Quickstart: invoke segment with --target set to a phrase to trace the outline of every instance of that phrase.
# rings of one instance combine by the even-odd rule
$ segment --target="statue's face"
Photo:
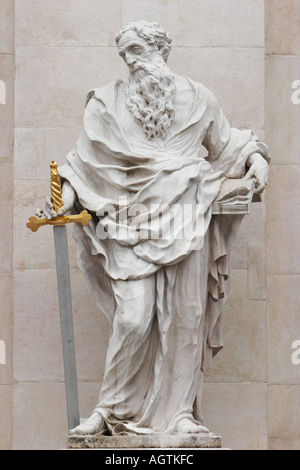
[[[130,73],[134,73],[139,68],[139,64],[154,64],[157,60],[162,58],[161,54],[157,47],[150,45],[147,41],[140,37],[138,35],[135,31],[128,31],[120,38],[118,46],[119,54],[123,59],[129,68]]]

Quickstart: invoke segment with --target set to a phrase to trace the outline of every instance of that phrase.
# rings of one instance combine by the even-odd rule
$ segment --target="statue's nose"
[[[127,65],[130,66],[130,65],[134,65],[136,61],[136,59],[134,59],[130,53],[126,53],[126,57],[125,55]]]

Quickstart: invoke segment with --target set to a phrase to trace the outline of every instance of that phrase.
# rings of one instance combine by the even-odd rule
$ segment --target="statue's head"
[[[166,63],[171,49],[171,45],[172,39],[169,33],[167,33],[157,22],[148,23],[144,21],[139,21],[130,23],[123,27],[116,37],[116,42],[118,46],[120,54],[127,63],[125,54],[128,48],[126,46],[132,43],[133,47],[129,51],[133,53],[132,55],[142,59],[144,56],[144,52],[148,52],[148,59],[150,59],[150,53],[151,51],[154,57],[156,55],[163,58]],[[136,48],[134,46],[136,42]]]
[[[116,37],[116,42],[118,46],[119,54],[124,60],[129,69],[130,73],[126,104],[136,120],[143,128],[146,136],[150,141],[161,137],[166,138],[168,129],[171,124],[175,113],[173,102],[176,91],[175,77],[166,64],[171,48],[171,36],[157,23],[147,23],[143,21],[130,23],[123,28]]]

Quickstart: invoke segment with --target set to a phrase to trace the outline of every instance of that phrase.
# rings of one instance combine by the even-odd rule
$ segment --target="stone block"
[[[7,203],[12,201],[13,195],[13,165],[10,163],[0,163],[0,171],[1,175],[0,182],[0,201],[3,203]]]
[[[121,0],[115,0],[111,2],[104,0],[56,0],[47,1],[49,0],[16,0],[16,45],[67,46],[114,46],[114,39],[121,26]]]
[[[13,54],[14,48],[14,3],[10,0],[0,0],[0,9],[1,13],[0,20],[0,54]]]
[[[204,387],[202,411],[205,419],[205,425],[216,434],[222,436],[222,446],[234,450],[267,450],[266,412],[267,388],[266,384],[260,383],[220,383],[210,384],[206,383]]]
[[[266,0],[265,5],[266,31],[266,54],[287,55],[299,55],[300,47],[300,4],[298,0]]]
[[[0,436],[0,450],[11,450],[11,433],[12,429],[11,420],[12,398],[12,389],[11,385],[0,385],[0,413],[1,417]]]
[[[66,447],[68,432],[65,392],[64,383],[48,383],[19,383],[15,385],[13,401],[13,409],[12,450],[59,450]]]
[[[86,97],[90,89],[102,86],[119,78],[127,77],[126,65],[118,55],[116,48],[108,47],[95,48],[88,47],[16,47],[16,80],[15,84],[16,98],[15,123],[16,127],[77,128],[81,128],[85,107]]]
[[[22,179],[49,179],[49,169],[46,173],[46,133],[45,129],[17,128],[19,129],[15,129],[15,147],[14,172],[15,178]]]
[[[226,3],[218,0],[202,0],[198,2],[191,0],[155,0],[150,2],[146,0],[123,0],[123,24],[128,22],[141,20],[158,22],[173,36],[175,46],[186,47],[220,46],[227,47],[237,46],[242,47],[253,46],[264,47],[264,0],[256,0],[240,2],[236,0],[226,0]]]
[[[293,387],[285,386],[274,386],[268,386],[268,432],[269,438],[279,438],[281,441],[286,439],[292,441],[299,441],[300,435],[299,423],[300,421],[300,387],[292,386]]]
[[[71,449],[127,449],[134,449],[155,448],[168,449],[173,448],[178,449],[187,448],[194,449],[198,448],[205,449],[221,449],[221,437],[215,435],[211,433],[200,434],[156,435],[138,435],[112,436],[92,435],[86,436],[74,435],[69,437],[68,442],[68,448]]]
[[[0,201],[0,215],[2,223],[0,225],[0,237],[1,241],[0,248],[0,257],[1,261],[0,270],[0,274],[11,275],[12,273],[12,256],[13,250],[12,229],[13,225],[12,208],[12,200],[8,201]]]
[[[299,166],[293,165],[271,165],[268,189],[266,194],[267,220],[266,229],[267,253],[267,272],[270,274],[300,274],[299,262],[300,254],[300,246],[299,242],[300,234],[300,219],[295,215],[299,213],[300,205],[299,193],[300,177],[300,170]]]
[[[265,242],[265,204],[262,202],[251,204],[250,209],[250,213],[244,217],[241,224],[236,238],[233,243],[231,254],[231,265],[233,269],[248,269],[248,242],[257,243]]]
[[[0,385],[8,385],[12,383],[12,325],[13,321],[12,316],[13,312],[12,303],[12,277],[8,276],[0,275],[0,297],[1,301],[0,308],[1,328],[0,335],[0,340],[4,342],[5,348],[5,364],[0,362]]]
[[[109,326],[104,316],[96,305],[83,275],[79,269],[74,269],[71,273],[71,282],[74,324],[78,380],[82,381],[97,382],[102,381],[104,371],[107,347],[108,347],[109,330]],[[96,401],[95,406],[98,399],[99,389],[95,397]]]
[[[0,163],[13,161],[13,157],[14,111],[14,56],[11,54],[0,54],[0,126],[1,130],[0,151]]]
[[[54,269],[15,271],[14,292],[15,317],[14,322],[14,378],[19,381],[60,381],[64,379],[59,310],[58,306],[56,273]],[[103,375],[108,334],[108,327],[104,318],[95,305],[83,276],[79,270],[71,270],[71,284],[77,370],[78,380],[82,381],[86,380],[96,382],[100,380]],[[96,406],[99,391],[94,398]]]
[[[265,260],[265,242],[249,242],[248,247],[248,277],[249,295],[249,299],[256,300],[266,300],[266,283]]]
[[[50,270],[32,270],[15,271],[14,281],[14,378],[18,381],[62,381],[64,377],[63,370],[62,347],[61,343],[60,322],[57,293],[56,273],[54,269]]]
[[[300,385],[300,365],[293,364],[292,359],[292,355],[295,351],[292,347],[293,342],[300,339],[300,326],[299,322],[300,300],[300,275],[268,275],[268,379],[270,384],[289,385]]]
[[[299,135],[300,121],[300,104],[293,103],[292,98],[296,90],[292,88],[293,82],[300,79],[300,57],[295,57],[271,56],[266,58],[266,114],[267,118],[266,139],[270,147],[272,158],[272,163],[283,164],[299,164],[299,159],[300,133]],[[290,35],[286,34],[287,38]]]
[[[207,382],[262,382],[266,380],[266,309],[266,303],[263,301],[257,301],[249,300],[249,293],[247,279],[247,271],[241,270],[232,270],[232,293],[227,302],[224,312],[223,326],[224,344],[224,348],[213,360],[213,368],[204,375]]]
[[[300,450],[300,439],[286,438],[286,439],[278,437],[269,437],[268,440],[268,450],[280,450],[291,451]]]
[[[60,166],[64,163],[67,155],[72,149],[80,134],[81,129],[71,129],[19,128],[15,130],[15,178],[20,179],[45,179],[50,182],[50,164],[52,160],[56,161]]]
[[[220,47],[190,48],[183,48],[175,47],[171,52],[168,64],[175,73],[187,76],[196,81],[200,82],[215,94],[231,126],[239,128],[263,129],[265,120],[264,107],[264,50],[260,48],[224,48]]]
[[[47,165],[47,177],[49,177],[49,165],[52,160],[56,161],[59,166],[65,163],[67,154],[72,150],[81,133],[81,129],[47,129],[47,162],[49,162]]]

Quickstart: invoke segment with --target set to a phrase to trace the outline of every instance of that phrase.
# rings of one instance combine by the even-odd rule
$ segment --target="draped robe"
[[[230,243],[236,229],[225,216],[212,216],[212,205],[225,178],[242,178],[245,173],[245,164],[251,154],[259,153],[268,161],[268,150],[252,131],[234,129],[230,127],[214,95],[202,85],[186,78],[185,86],[193,96],[186,115],[170,128],[166,140],[149,141],[126,107],[126,84],[119,80],[99,89],[92,90],[88,96],[82,133],[64,165],[58,169],[61,179],[69,181],[77,195],[77,208],[85,207],[92,215],[92,220],[86,228],[74,223],[74,234],[77,244],[79,266],[85,274],[96,303],[106,317],[111,327],[110,345],[103,384],[96,409],[104,418],[111,433],[144,432],[174,433],[179,419],[188,417],[196,423],[203,422],[200,406],[203,372],[210,367],[212,358],[223,346],[222,333],[222,308],[230,291],[229,262]],[[116,311],[117,281],[147,281],[155,293],[155,311],[150,328],[128,346],[113,334]],[[115,355],[125,367],[116,379]],[[164,228],[169,228],[168,237],[161,236]],[[201,156],[203,147],[207,149],[207,157]],[[184,211],[184,207],[192,207],[193,211]],[[156,207],[165,207],[162,214]]]

